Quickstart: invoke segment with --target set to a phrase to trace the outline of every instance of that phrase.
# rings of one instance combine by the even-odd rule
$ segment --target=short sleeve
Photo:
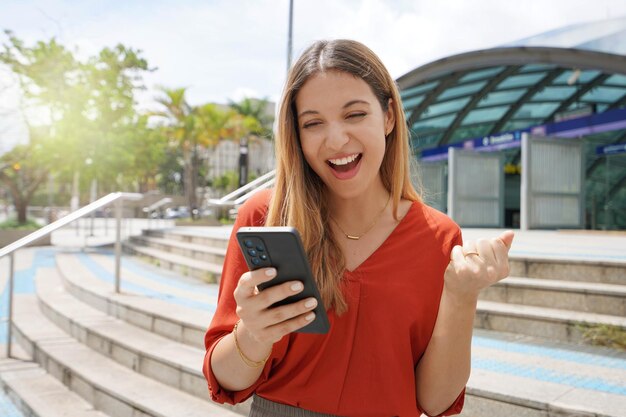
[[[232,392],[222,389],[211,368],[210,359],[216,345],[223,337],[232,332],[234,326],[238,319],[236,312],[236,304],[233,294],[241,275],[249,270],[247,266],[236,241],[235,233],[242,226],[260,226],[264,225],[270,194],[269,190],[257,193],[241,207],[230,237],[221,276],[217,308],[210,325],[205,335],[205,345],[206,351],[203,366],[203,372],[207,381],[210,394],[213,402],[234,404],[244,401],[251,396],[261,382],[268,378],[272,364],[280,354],[285,354],[275,347],[259,379],[247,389],[239,392]]]
[[[448,416],[460,414],[463,408],[466,390],[465,387],[460,394],[452,404],[449,408],[442,413],[437,415],[436,417]],[[429,417],[435,417],[434,415]]]
[[[463,246],[463,241],[461,229],[457,226],[455,224],[456,228],[456,229],[451,240],[450,241],[449,250],[448,254],[450,255],[453,248],[458,245],[459,246]]]

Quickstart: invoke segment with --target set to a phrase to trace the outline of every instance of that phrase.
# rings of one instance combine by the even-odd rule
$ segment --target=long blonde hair
[[[265,226],[293,226],[299,231],[326,308],[334,308],[338,315],[348,310],[341,286],[345,263],[341,250],[331,231],[324,183],[306,162],[300,144],[295,99],[301,88],[313,74],[333,70],[351,74],[362,79],[369,85],[384,111],[388,111],[390,103],[395,119],[394,128],[387,137],[385,153],[380,170],[383,185],[390,193],[394,217],[397,221],[399,203],[402,198],[414,201],[422,200],[411,183],[409,164],[409,135],[399,93],[394,81],[378,57],[363,44],[350,40],[316,41],[306,49],[290,70],[279,108],[277,133],[275,147],[277,164],[275,189],[270,203]]]

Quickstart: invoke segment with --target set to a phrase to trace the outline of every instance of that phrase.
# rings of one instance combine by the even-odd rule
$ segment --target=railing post
[[[115,292],[118,293],[120,292],[120,280],[121,258],[121,230],[122,204],[122,198],[115,200],[116,233],[115,250]]]
[[[12,310],[13,304],[13,300],[14,270],[14,253],[11,253],[9,260],[9,272],[8,295],[9,298],[8,303],[8,318],[7,341],[7,359],[12,357],[11,347],[12,343],[12,328],[13,314]]]

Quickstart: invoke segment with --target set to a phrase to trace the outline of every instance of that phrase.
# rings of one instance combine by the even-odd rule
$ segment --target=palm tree
[[[268,135],[271,130],[264,126],[262,121],[271,126],[271,119],[268,119],[266,110],[267,100],[244,99],[239,103],[231,103],[231,110],[224,110],[220,106],[211,103],[193,107],[188,104],[185,97],[187,89],[183,88],[174,89],[160,88],[164,95],[156,99],[163,109],[150,114],[167,119],[167,129],[171,141],[181,147],[184,161],[184,186],[186,198],[191,214],[197,206],[197,197],[196,193],[200,163],[198,156],[198,148],[212,148],[216,146],[223,140],[239,140],[243,137],[247,139],[252,135]]]
[[[234,114],[233,112],[223,110],[213,103],[209,103],[194,108],[193,113],[195,120],[195,131],[194,133],[198,140],[199,144],[205,147],[215,147],[221,140],[233,138],[234,133],[231,127]]]
[[[271,138],[273,116],[268,112],[269,102],[267,99],[262,99],[244,98],[239,103],[230,101],[229,106],[239,114],[245,118],[255,119],[258,123],[248,133],[262,137]],[[248,123],[250,123],[250,119],[248,119]]]
[[[155,99],[163,108],[159,111],[149,113],[153,116],[164,117],[167,121],[167,130],[171,141],[182,148],[183,160],[183,180],[185,195],[190,214],[197,208],[196,190],[197,184],[197,167],[195,163],[197,151],[197,142],[195,132],[195,125],[196,119],[193,113],[193,109],[188,103],[186,99],[186,88],[169,89],[163,87],[159,89],[165,94]]]

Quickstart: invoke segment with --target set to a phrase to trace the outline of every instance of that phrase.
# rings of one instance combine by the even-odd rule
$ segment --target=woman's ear
[[[385,136],[388,136],[393,130],[395,123],[395,115],[393,105],[393,100],[390,98],[388,101],[387,106],[387,110],[385,113]]]

